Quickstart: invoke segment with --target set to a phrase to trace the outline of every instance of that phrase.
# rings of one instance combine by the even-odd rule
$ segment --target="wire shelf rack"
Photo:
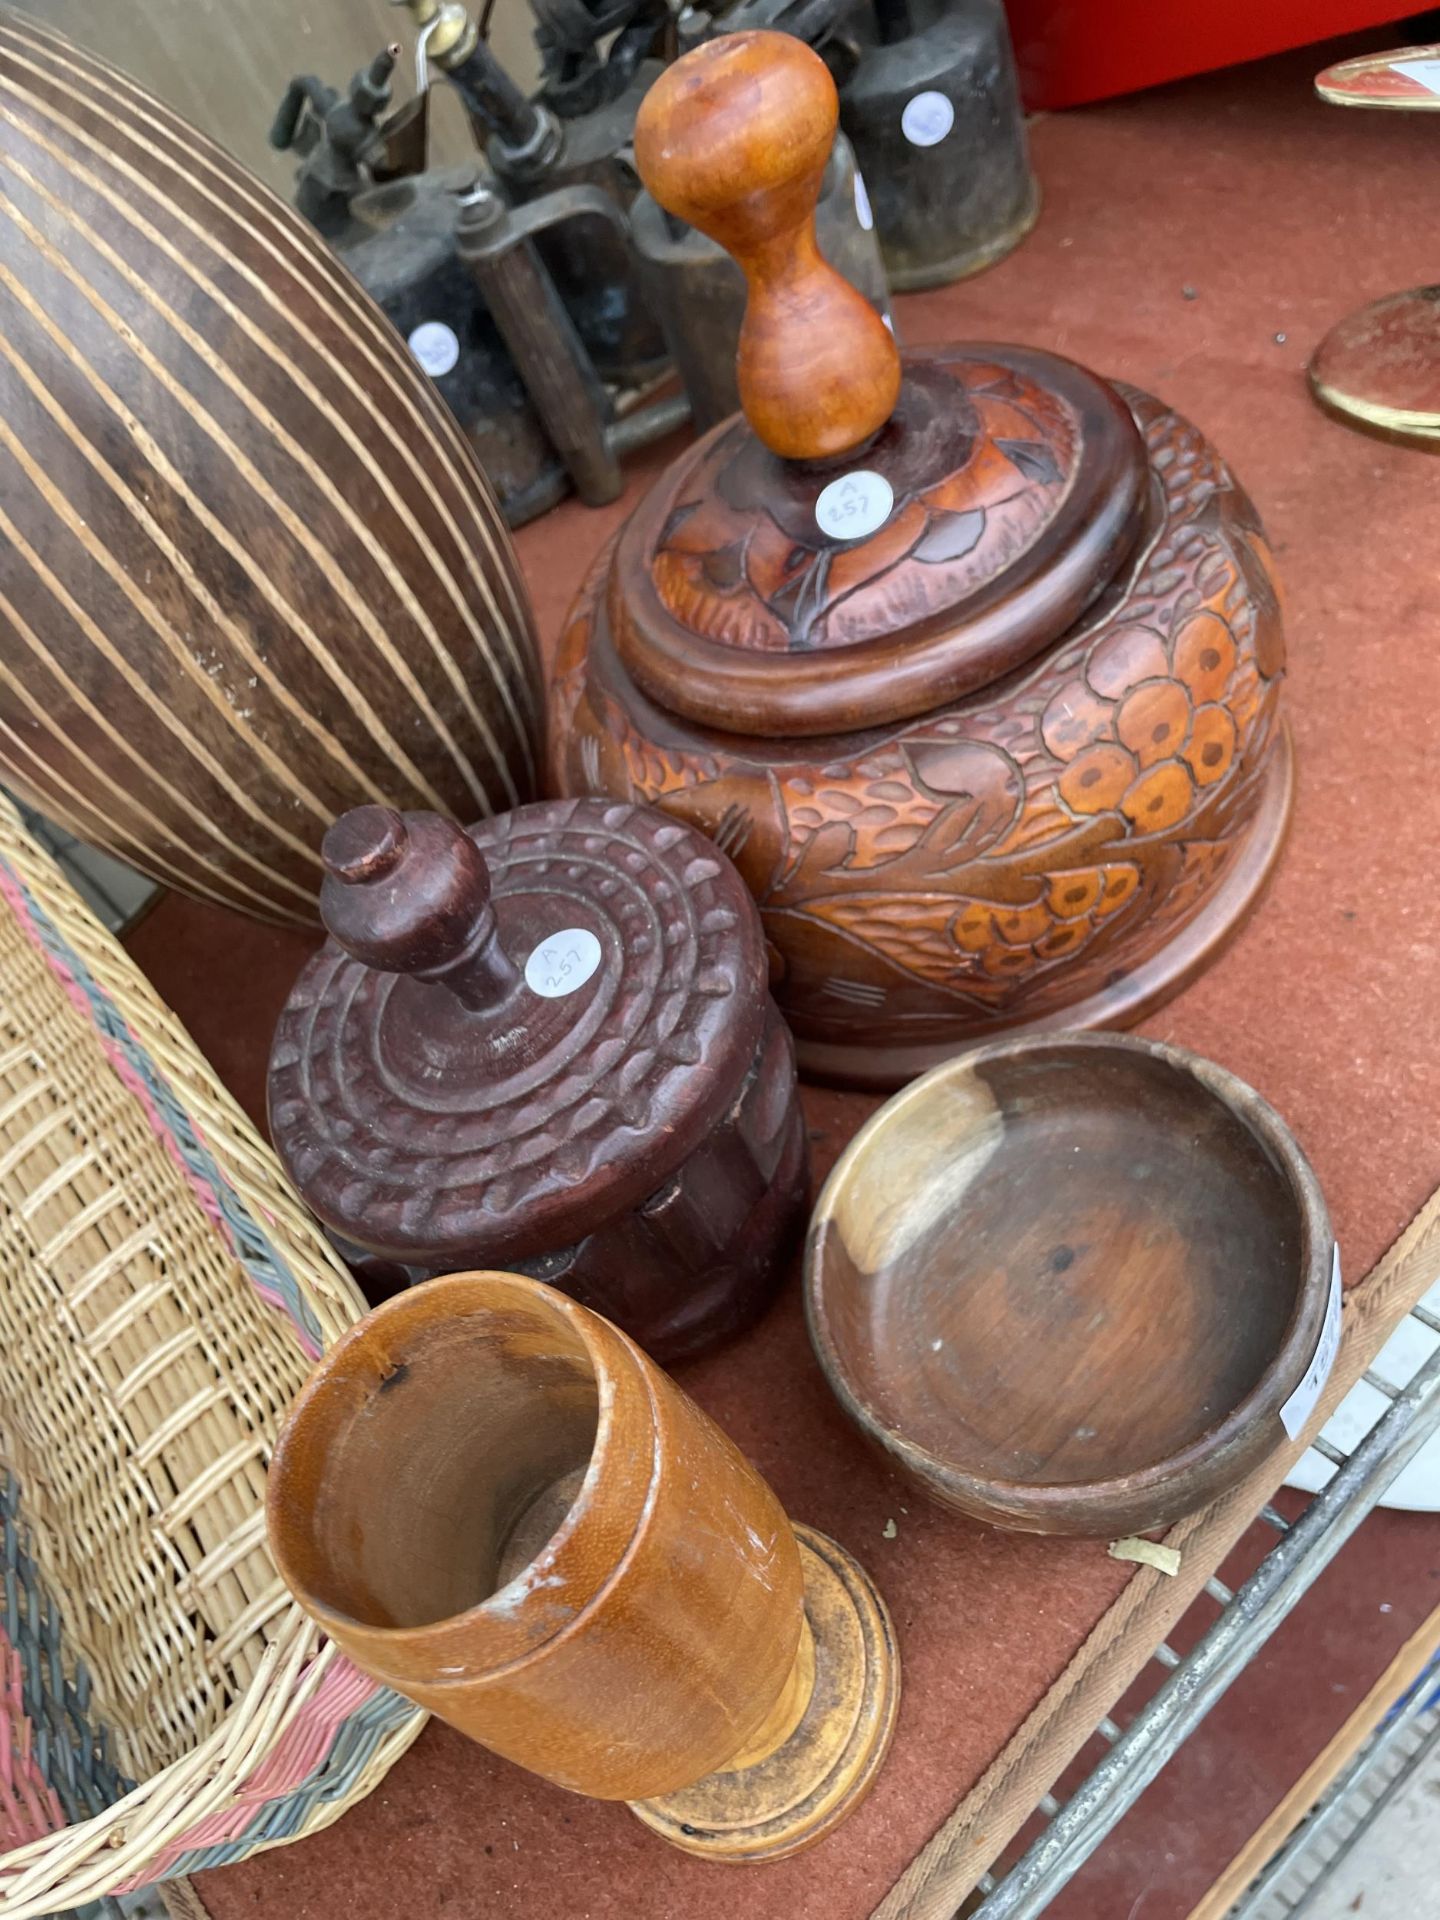
[[[1109,1750],[1068,1798],[1044,1795],[1014,1857],[1003,1857],[958,1911],[969,1920],[1035,1920],[1065,1887],[1262,1648],[1414,1457],[1440,1430],[1440,1289],[1437,1285],[1401,1324],[1410,1341],[1393,1336],[1362,1381],[1379,1413],[1349,1449],[1317,1435],[1310,1447],[1334,1472],[1293,1523],[1268,1504],[1255,1522],[1272,1537],[1258,1567],[1235,1592],[1214,1578],[1205,1591],[1219,1613],[1183,1659],[1168,1642],[1156,1648],[1146,1672],[1153,1691],[1123,1727],[1107,1716],[1095,1730]],[[1440,1738],[1432,1675],[1430,1707],[1422,1690],[1413,1711],[1395,1717],[1374,1735],[1373,1774],[1347,1769],[1353,1796],[1338,1782],[1294,1839],[1292,1859],[1279,1879],[1267,1869],[1232,1911],[1231,1920],[1288,1920],[1303,1915],[1329,1874]],[[1419,1333],[1429,1356],[1404,1379],[1395,1379],[1386,1354],[1413,1351]]]
[[[1368,1831],[1440,1747],[1440,1659],[1440,1654],[1370,1737],[1228,1914],[1226,1920],[1299,1920],[1312,1911],[1318,1895]]]

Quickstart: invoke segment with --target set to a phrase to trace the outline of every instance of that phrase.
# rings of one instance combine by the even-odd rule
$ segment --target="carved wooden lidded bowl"
[[[941,1503],[1005,1529],[1111,1537],[1171,1523],[1234,1485],[1305,1425],[1339,1343],[1339,1273],[1330,1221],[1314,1172],[1283,1121],[1253,1090],[1219,1067],[1182,1050],[1127,1035],[1038,1035],[998,1041],[936,1068],[877,1111],[840,1158],[817,1203],[806,1253],[807,1316],[820,1365],[846,1412],[894,1466]]]
[[[967,1044],[1010,1028],[1128,1022],[1184,983],[1240,924],[1276,858],[1288,818],[1292,764],[1279,706],[1285,647],[1267,546],[1250,503],[1205,437],[1156,399],[1035,349],[981,343],[905,354],[815,254],[808,211],[834,123],[833,88],[820,60],[787,36],[745,33],[710,43],[674,65],[646,98],[636,154],[653,196],[733,249],[752,292],[739,358],[744,417],[722,424],[670,467],[590,573],[562,639],[551,706],[552,777],[561,790],[647,800],[705,830],[733,857],[762,909],[776,998],[795,1031],[803,1071],[869,1085],[896,1084]]]
[[[530,613],[507,532],[486,481],[452,417],[387,320],[304,221],[195,129],[121,75],[40,24],[0,6],[0,747],[0,778],[73,830],[173,887],[268,919],[314,924],[322,836],[337,815],[364,801],[436,809],[470,819],[530,800],[539,788],[541,686]]]
[[[344,816],[326,837],[322,914],[332,937],[299,977],[276,1030],[268,1077],[272,1138],[294,1180],[373,1294],[466,1266],[506,1266],[548,1281],[613,1319],[663,1361],[689,1356],[740,1329],[768,1303],[801,1230],[808,1174],[791,1039],[767,991],[765,946],[755,907],[729,860],[697,832],[653,809],[594,799],[529,805],[463,832],[437,815],[366,807]]]

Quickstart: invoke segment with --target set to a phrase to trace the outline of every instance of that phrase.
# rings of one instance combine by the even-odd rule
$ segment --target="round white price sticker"
[[[592,931],[582,928],[572,928],[558,932],[539,944],[530,954],[524,969],[526,983],[536,994],[546,998],[564,997],[576,991],[591,979],[599,966],[602,956],[601,943]]]
[[[885,523],[893,506],[893,489],[883,475],[870,470],[859,470],[830,482],[817,497],[814,516],[821,532],[835,540],[855,540],[873,533]]]
[[[460,355],[460,345],[456,333],[444,322],[430,321],[419,325],[408,335],[408,344],[414,357],[425,372],[433,378],[438,378],[450,372],[457,365]]]
[[[866,186],[862,175],[857,171],[854,177],[854,200],[857,217],[861,228],[868,231],[873,228],[874,220],[873,213]]]
[[[940,143],[952,130],[955,120],[955,109],[951,100],[941,91],[927,90],[913,96],[903,110],[901,123],[904,136],[914,146],[929,147]]]

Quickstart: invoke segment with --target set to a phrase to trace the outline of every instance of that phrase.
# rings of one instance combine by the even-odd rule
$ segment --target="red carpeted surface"
[[[1440,650],[1433,607],[1439,467],[1427,456],[1356,437],[1314,410],[1302,379],[1307,350],[1352,305],[1436,273],[1433,131],[1427,121],[1323,109],[1307,85],[1327,48],[1038,124],[1033,145],[1047,201],[1039,228],[1016,256],[980,280],[903,303],[901,325],[910,341],[1002,337],[1044,344],[1165,395],[1215,436],[1260,504],[1290,591],[1291,711],[1300,768],[1295,830],[1270,896],[1228,956],[1148,1028],[1210,1054],[1258,1086],[1288,1118],[1312,1156],[1336,1217],[1349,1278],[1364,1272],[1440,1181],[1433,1089],[1440,1081],[1440,944],[1431,889],[1440,823]],[[837,1535],[872,1567],[894,1611],[905,1663],[906,1691],[893,1756],[870,1801],[843,1830],[801,1859],[749,1873],[702,1865],[669,1851],[622,1810],[564,1796],[433,1726],[374,1796],[324,1835],[203,1877],[201,1892],[217,1920],[263,1911],[314,1920],[406,1913],[751,1920],[780,1913],[845,1920],[867,1913],[1065,1665],[1126,1576],[1100,1546],[1005,1537],[924,1508],[859,1446],[828,1397],[809,1354],[793,1286],[769,1320],[734,1349],[681,1375],[772,1480],[792,1513]],[[1433,1603],[1440,1571],[1440,1521],[1383,1516],[1370,1523],[1319,1592],[1057,1909],[1071,1920],[1178,1920]],[[262,1098],[265,1033],[308,943],[170,899],[137,930],[132,949],[252,1111]],[[583,566],[619,516],[568,506],[523,532],[520,543],[548,643]],[[809,1098],[820,1172],[870,1102],[822,1093]]]

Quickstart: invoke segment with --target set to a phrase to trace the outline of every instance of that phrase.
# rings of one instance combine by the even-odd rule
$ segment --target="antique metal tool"
[[[294,194],[296,208],[328,239],[335,243],[353,229],[352,201],[374,180],[394,176],[385,166],[387,140],[378,118],[390,101],[390,79],[401,49],[392,43],[354,76],[344,96],[311,74],[294,77],[288,85],[269,134],[270,145],[280,151],[293,151],[302,157]]]
[[[477,139],[506,201],[518,205],[562,186],[589,185],[608,195],[622,214],[627,212],[639,185],[626,155],[638,104],[660,67],[637,70],[623,93],[584,115],[563,121],[544,100],[529,100],[481,36],[473,15],[457,0],[405,0],[423,39],[426,58],[459,92]],[[590,220],[572,224],[562,219],[546,222],[531,237],[600,375],[629,384],[639,384],[661,372],[667,357],[664,335],[644,305],[622,224]]]
[[[868,188],[889,281],[899,291],[936,286],[977,271],[1003,256],[1027,234],[1038,213],[1039,194],[1029,163],[1024,120],[1003,0],[874,0],[869,22],[850,29],[865,35],[851,69],[839,74],[841,123],[853,146]]]
[[[547,74],[539,96],[529,100],[489,47],[478,22],[458,0],[404,0],[418,28],[416,97],[384,119],[397,48],[385,49],[342,96],[308,75],[291,84],[271,139],[303,154],[296,196],[404,335],[471,438],[513,525],[547,509],[571,484],[588,504],[603,504],[619,494],[621,456],[693,417],[704,428],[738,409],[734,352],[744,309],[744,276],[715,241],[663,211],[640,188],[630,149],[635,113],[666,58],[715,33],[711,15],[635,0],[604,6],[547,0],[536,9]],[[885,273],[865,185],[845,136],[837,134],[817,213],[822,250],[892,326]],[[778,20],[797,35],[822,43],[840,70],[858,58],[854,0],[750,0],[743,16]],[[444,172],[424,168],[425,104],[430,71],[441,72],[461,96],[485,161]],[[684,391],[654,392],[674,362]]]
[[[271,134],[273,144],[302,154],[296,203],[320,227],[405,338],[468,434],[513,526],[549,508],[572,486],[588,504],[601,504],[618,494],[622,453],[675,428],[689,411],[683,393],[646,400],[666,366],[663,333],[615,281],[615,271],[630,276],[624,168],[607,163],[630,124],[629,111],[613,107],[564,129],[545,105],[531,105],[490,53],[463,9],[431,7],[424,15],[417,55],[418,93],[384,119],[398,47],[387,48],[355,78],[346,96],[307,75],[291,83]],[[434,66],[454,77],[477,133],[506,177],[479,162],[457,168],[427,170],[425,147],[429,71]]]

